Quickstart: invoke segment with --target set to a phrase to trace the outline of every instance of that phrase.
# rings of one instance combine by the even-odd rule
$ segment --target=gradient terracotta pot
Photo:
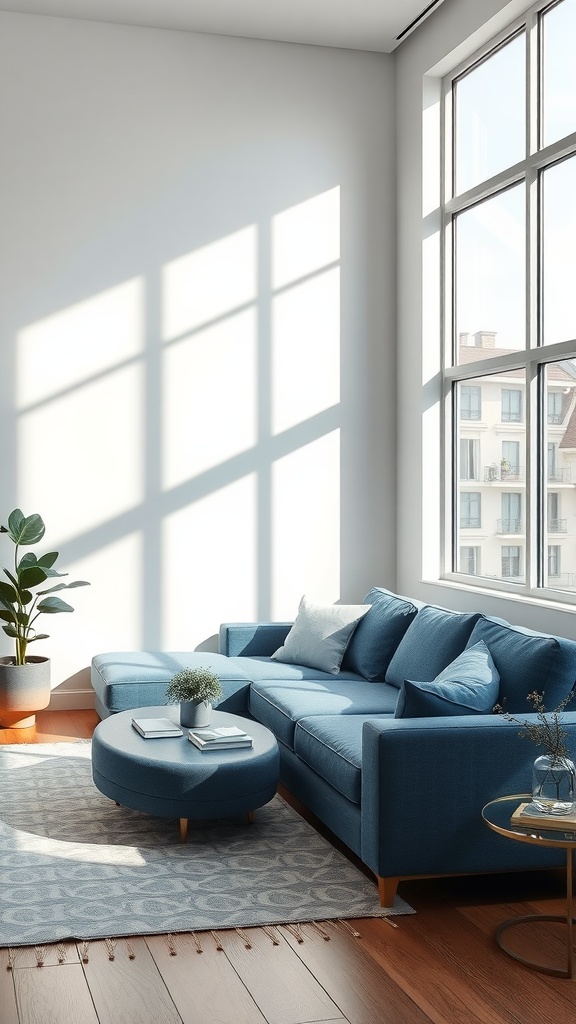
[[[26,664],[21,666],[15,665],[13,657],[0,657],[0,728],[27,728],[35,725],[35,713],[47,707],[50,701],[51,692],[50,683],[50,662],[48,658],[31,656],[26,659]]]

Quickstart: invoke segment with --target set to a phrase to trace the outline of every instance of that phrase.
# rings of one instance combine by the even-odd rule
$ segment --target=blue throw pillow
[[[342,670],[356,672],[371,681],[383,681],[390,661],[403,636],[417,613],[418,607],[412,601],[394,594],[382,588],[373,588],[362,603],[371,605],[370,609],[358,624],[347,649],[342,664]]]
[[[553,708],[571,690],[574,680],[574,674],[558,674],[557,669],[561,654],[559,641],[555,637],[535,633],[521,627],[511,625],[502,620],[482,615],[474,627],[467,645],[472,646],[480,640],[485,642],[491,654],[500,676],[500,690],[498,701],[510,713],[527,712],[527,695],[534,690],[544,693],[546,708]]]
[[[410,718],[480,714],[490,714],[498,700],[499,688],[499,675],[486,644],[481,641],[466,650],[431,682],[416,682],[406,679],[401,687],[395,713],[395,718]]]
[[[424,605],[418,612],[401,641],[388,667],[385,678],[386,682],[400,688],[406,679],[426,681],[432,680],[464,650],[479,615],[454,612],[449,610],[431,605]]]

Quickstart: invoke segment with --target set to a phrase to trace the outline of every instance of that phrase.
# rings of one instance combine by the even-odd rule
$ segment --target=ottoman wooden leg
[[[247,812],[247,816],[248,824],[253,824],[254,818],[254,810],[250,810]]]
[[[188,818],[179,818],[180,839],[182,843],[186,843],[187,839],[188,825]]]

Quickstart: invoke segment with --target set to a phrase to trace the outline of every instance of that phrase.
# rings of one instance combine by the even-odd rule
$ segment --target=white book
[[[188,734],[188,740],[201,750],[242,749],[253,747],[253,741],[251,737],[246,734],[233,736],[221,736],[204,738],[207,729],[201,733],[190,730]]]
[[[166,718],[132,718],[132,726],[140,735],[147,739],[152,738],[176,737],[183,735],[183,731],[172,721]]]

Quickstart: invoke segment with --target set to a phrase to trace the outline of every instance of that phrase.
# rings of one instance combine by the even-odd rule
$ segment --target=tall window
[[[477,386],[464,385],[461,387],[460,402],[460,415],[462,420],[480,420],[481,416],[481,388]]]
[[[480,443],[478,439],[461,438],[460,443],[460,480],[478,480],[480,473]]]
[[[462,529],[479,528],[481,525],[481,496],[479,492],[464,492],[461,493],[460,502],[460,524]]]
[[[444,80],[443,247],[445,378],[454,396],[445,435],[449,449],[444,465],[454,468],[445,572],[469,574],[466,533],[483,513],[482,534],[476,543],[484,577],[493,578],[497,587],[530,593],[573,590],[576,598],[576,114],[576,0],[541,0]],[[467,421],[481,417],[483,463],[476,477],[467,474],[474,459]],[[503,534],[526,535],[526,545],[502,545]],[[550,533],[563,533],[561,575],[559,546],[547,544]],[[475,492],[467,491],[466,480],[478,480]]]
[[[518,389],[503,389],[501,395],[501,416],[502,422],[522,422],[522,391]]]
[[[478,575],[480,572],[480,548],[477,546],[460,546],[460,553],[459,571],[471,575]]]

